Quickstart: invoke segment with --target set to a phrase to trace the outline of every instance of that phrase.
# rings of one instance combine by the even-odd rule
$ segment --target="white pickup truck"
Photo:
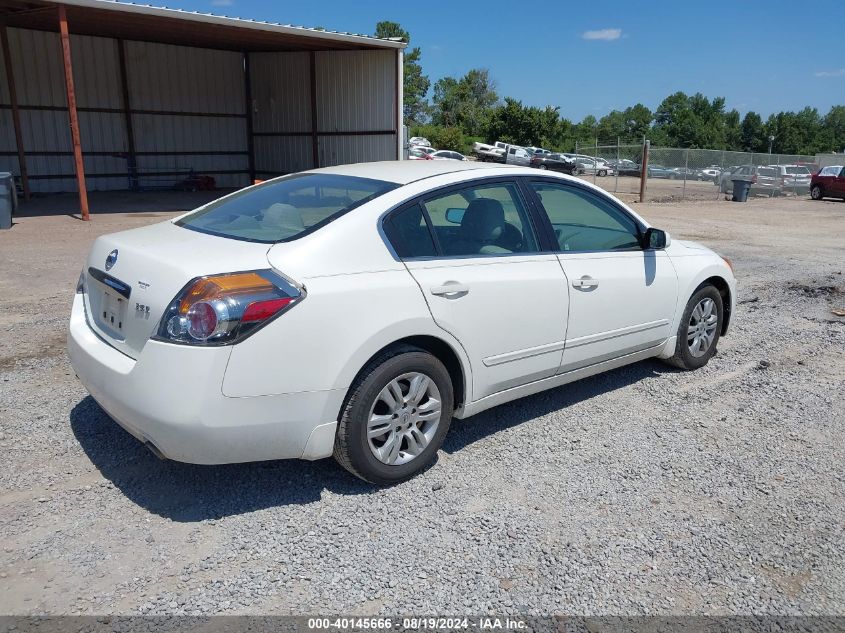
[[[503,142],[497,142],[493,145],[476,142],[473,146],[473,153],[482,161],[495,162],[525,166],[529,166],[531,156],[529,152],[523,148],[515,145],[511,145]]]

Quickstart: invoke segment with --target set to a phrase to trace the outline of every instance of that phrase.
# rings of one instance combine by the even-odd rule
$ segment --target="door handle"
[[[469,292],[469,287],[458,282],[450,281],[438,286],[434,286],[430,288],[430,292],[434,295],[449,298],[458,298],[465,295]]]
[[[598,287],[599,281],[588,276],[583,276],[579,279],[572,280],[573,287],[585,289]]]

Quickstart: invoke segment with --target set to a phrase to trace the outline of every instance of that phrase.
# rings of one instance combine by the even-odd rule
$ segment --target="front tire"
[[[436,357],[416,347],[404,345],[395,347],[378,356],[363,369],[353,383],[340,419],[335,440],[334,457],[346,469],[363,480],[380,485],[393,485],[416,475],[432,462],[448,431],[453,411],[453,389],[449,372]]]
[[[818,185],[815,185],[811,188],[810,193],[811,199],[816,200],[822,200],[824,196],[822,188]]]
[[[716,287],[708,284],[699,288],[692,296],[688,302],[678,327],[675,354],[666,361],[680,369],[693,370],[703,367],[715,355],[723,321],[724,309],[722,298]]]

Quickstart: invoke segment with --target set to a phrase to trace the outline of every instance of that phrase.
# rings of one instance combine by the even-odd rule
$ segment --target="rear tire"
[[[811,188],[810,193],[811,199],[816,200],[822,200],[824,196],[824,193],[820,185],[815,185]]]
[[[352,385],[341,415],[335,440],[334,458],[347,470],[363,480],[379,485],[392,485],[408,479],[422,471],[432,462],[448,431],[453,411],[453,388],[448,370],[436,357],[416,347],[404,345],[389,349],[371,361],[358,375]],[[414,383],[427,386],[418,390],[415,398]],[[438,406],[439,414],[436,419],[431,414]]]
[[[701,287],[690,297],[678,327],[675,354],[665,362],[687,371],[702,368],[715,355],[722,328],[724,309],[721,295],[715,287],[709,284]]]
[[[599,177],[603,177],[607,175],[607,171],[605,170],[601,170],[597,173]]]

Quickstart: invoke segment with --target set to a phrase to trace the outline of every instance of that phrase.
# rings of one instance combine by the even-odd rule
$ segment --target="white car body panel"
[[[570,371],[623,354],[631,353],[654,346],[666,340],[670,333],[676,307],[678,281],[672,262],[664,252],[646,251],[622,251],[614,253],[592,253],[562,254],[558,256],[570,283],[570,298],[569,325],[561,372]],[[575,286],[582,280],[598,285]]]
[[[704,246],[675,240],[664,251],[599,253],[547,253],[433,258],[403,261],[396,256],[380,227],[382,219],[396,206],[434,189],[481,178],[539,175],[531,168],[452,161],[394,162],[329,167],[318,171],[393,181],[401,185],[318,229],[289,242],[274,244],[253,243],[203,234],[165,222],[96,239],[84,268],[102,269],[111,250],[119,249],[118,261],[108,274],[132,287],[123,333],[96,322],[97,294],[105,288],[87,274],[88,293],[75,296],[68,335],[68,352],[78,376],[101,406],[128,431],[170,459],[199,463],[221,463],[282,458],[317,459],[331,455],[338,417],[351,384],[370,359],[394,342],[413,337],[428,337],[444,343],[457,359],[464,388],[454,416],[463,418],[501,403],[647,357],[671,355],[681,315],[689,297],[707,278],[721,277],[729,288],[730,300],[725,309],[734,312],[736,281],[724,260]],[[202,275],[271,268],[302,285],[304,300],[251,336],[233,345],[201,347],[150,340],[166,307],[189,280]],[[609,198],[602,190],[577,178],[546,173],[542,177],[571,182]],[[465,285],[468,292],[435,295],[430,291],[453,282]],[[589,292],[571,284],[585,275],[599,280],[599,287]],[[626,205],[615,201],[644,226],[649,225]],[[151,309],[135,311],[135,302]]]
[[[459,340],[473,364],[472,398],[480,398],[515,385],[551,376],[558,370],[566,334],[566,321],[568,298],[566,284],[554,255],[464,258],[408,262],[408,267],[423,293],[436,323]],[[452,288],[452,293],[441,294]]]

